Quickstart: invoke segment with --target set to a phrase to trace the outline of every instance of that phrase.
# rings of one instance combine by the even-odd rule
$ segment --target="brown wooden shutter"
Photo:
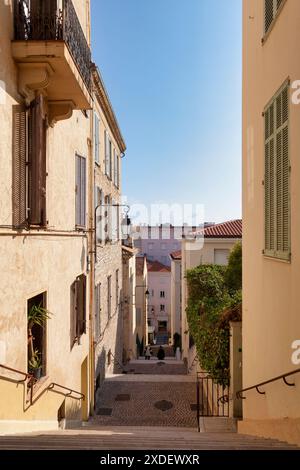
[[[76,288],[76,281],[71,285],[70,294],[70,342],[71,348],[72,348],[77,338],[77,318],[76,293],[77,289]]]
[[[28,155],[29,168],[28,172],[29,176],[28,187],[28,197],[29,209],[28,218],[31,225],[46,226],[46,122],[44,114],[44,109],[43,96],[39,95],[30,105],[28,145],[29,150]]]
[[[27,221],[27,203],[26,176],[27,168],[26,170],[27,154],[27,113],[25,107],[26,106],[18,105],[13,107],[13,167],[12,190],[12,222],[14,227],[21,227],[26,225]]]
[[[77,316],[77,335],[79,338],[82,334],[86,333],[86,277],[87,276],[83,275],[77,278],[76,283],[76,294]]]

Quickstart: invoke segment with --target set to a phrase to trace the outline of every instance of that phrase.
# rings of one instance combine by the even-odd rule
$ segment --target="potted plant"
[[[30,309],[28,313],[28,369],[36,372],[33,375],[37,378],[41,378],[40,377],[42,368],[41,359],[41,354],[38,350],[34,348],[34,339],[32,330],[35,325],[41,327],[39,328],[44,328],[46,321],[51,318],[51,313],[40,304],[38,305],[33,305]],[[38,377],[35,374],[40,375]]]
[[[28,363],[29,371],[34,377],[34,378],[38,380],[41,378],[42,372],[42,366],[41,353],[36,349],[34,352],[34,353]]]

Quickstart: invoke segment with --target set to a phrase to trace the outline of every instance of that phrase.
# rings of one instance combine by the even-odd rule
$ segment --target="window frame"
[[[77,152],[75,154],[75,224],[76,230],[82,230],[86,228],[86,221],[87,199],[86,195],[87,189],[87,159],[83,156]],[[80,166],[80,176],[78,173],[78,169]],[[84,168],[84,174],[82,178],[82,171]],[[77,184],[79,179],[79,185]]]
[[[290,81],[288,78],[281,86],[273,96],[264,109],[263,115],[264,121],[264,178],[263,182],[264,188],[264,248],[262,252],[265,257],[279,260],[289,262],[291,261],[291,174],[290,151]],[[278,216],[277,205],[278,171],[277,136],[281,134],[286,127],[287,129],[288,163],[288,186],[287,190],[288,194],[288,224],[287,228],[288,232],[288,250],[278,250]],[[273,211],[274,222],[273,226],[274,234],[274,249],[268,248],[267,245],[267,191],[267,183],[270,178],[271,172],[267,178],[266,165],[267,167],[267,152],[266,148],[272,139],[273,140],[274,152],[274,168],[273,172],[274,182],[274,189],[273,202],[274,206]],[[277,100],[281,95],[287,88],[287,120],[277,128]],[[274,126],[273,133],[267,136],[266,121],[266,114],[272,105],[274,106],[273,114]],[[282,209],[282,224],[284,217],[284,212]],[[282,194],[284,194],[284,190],[282,188]],[[271,232],[271,224],[269,229]],[[282,227],[282,231],[284,231],[284,227]]]

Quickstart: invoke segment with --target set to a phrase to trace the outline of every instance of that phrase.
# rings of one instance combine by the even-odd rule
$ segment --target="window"
[[[160,310],[161,312],[165,312],[165,305],[161,304],[160,306]]]
[[[100,337],[101,333],[101,283],[100,283],[95,286],[95,317],[94,336],[95,340],[96,340]]]
[[[286,83],[275,96],[264,112],[265,128],[265,178],[264,182],[265,196],[265,247],[264,254],[283,259],[290,259],[290,181],[289,146],[289,88]]]
[[[116,311],[118,310],[119,304],[119,270],[116,270]]]
[[[119,223],[120,225],[119,214],[119,208],[118,204],[116,200],[112,199],[112,206],[109,211],[110,216],[111,220],[111,231],[110,238],[111,236],[111,241],[116,242],[119,240],[120,236],[120,228]]]
[[[112,220],[111,213],[112,209],[111,204],[111,200],[110,196],[106,196],[104,199],[105,204],[104,207],[104,219],[105,225],[104,229],[105,235],[105,242],[107,243],[111,242],[112,238],[112,223],[111,225]]]
[[[46,309],[46,292],[31,298],[27,301],[28,331],[28,372],[33,374],[38,380],[42,376],[46,376],[46,349],[47,327],[47,320],[51,318],[51,314]]]
[[[13,106],[13,179],[12,183],[13,203],[13,225],[19,227],[27,225],[38,226],[46,226],[47,223],[46,218],[46,118],[44,114],[44,97],[41,95],[34,100],[26,110],[24,106]]]
[[[154,296],[154,290],[152,288],[151,294],[153,298]]]
[[[165,298],[165,291],[160,291],[160,298]]]
[[[105,129],[105,173],[111,180],[112,176],[112,144],[107,131]]]
[[[76,206],[76,219],[75,221],[76,227],[85,227],[86,223],[86,159],[80,155],[76,154],[76,190],[75,188],[76,200],[75,204]]]
[[[141,324],[141,320],[142,316],[141,313],[141,308],[137,307],[136,310],[136,326],[140,326]]]
[[[70,327],[70,331],[71,349],[76,342],[80,343],[80,338],[86,331],[86,275],[79,275],[71,286],[71,312]]]
[[[94,114],[94,159],[95,161],[99,166],[100,162],[100,122],[99,118],[95,112]]]
[[[283,5],[284,0],[265,0],[265,11],[264,30],[265,34],[267,33],[276,17],[278,11],[281,5],[282,3]]]
[[[107,279],[107,313],[108,321],[111,317],[111,276],[108,276]]]
[[[220,265],[225,266],[228,264],[228,260],[229,254],[230,253],[229,249],[215,249],[214,252],[214,264],[216,265]]]
[[[95,198],[94,205],[95,203],[95,208],[98,207],[96,215],[96,222],[95,220],[96,227],[96,231],[97,243],[102,243],[102,242],[104,238],[102,231],[103,233],[103,224],[101,223],[103,219],[103,211],[105,210],[102,206],[104,202],[103,193],[99,186],[95,186],[94,193]]]
[[[117,160],[116,158],[117,166],[117,177],[116,184],[117,188],[120,188],[120,157],[121,156],[117,155]]]
[[[119,157],[115,149],[114,148],[114,153],[113,151],[114,157],[114,184],[118,189],[119,187]]]

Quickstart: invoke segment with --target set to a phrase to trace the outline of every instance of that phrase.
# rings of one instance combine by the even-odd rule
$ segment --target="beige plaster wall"
[[[300,173],[299,148],[300,144],[299,132],[300,120],[299,106],[290,103],[290,124],[291,202],[291,230],[292,262],[286,262],[264,257],[262,253],[264,246],[264,190],[262,184],[264,177],[264,124],[262,114],[264,108],[286,79],[293,81],[300,79],[300,65],[297,59],[299,39],[300,4],[298,0],[287,0],[263,45],[261,41],[263,34],[263,2],[259,0],[244,0],[243,7],[243,226],[244,230],[243,249],[243,386],[247,387],[294,369],[291,359],[292,353],[291,345],[293,341],[300,338],[300,323],[298,294],[300,279],[300,252],[299,248],[300,234],[300,191],[298,182]],[[299,377],[295,376],[296,387],[287,387],[281,382],[265,386],[266,395],[258,395],[255,391],[247,393],[247,399],[243,401],[243,410],[245,423],[249,420],[258,420],[258,428],[264,421],[298,419],[300,415],[299,392]],[[267,424],[264,428],[265,435],[270,435]],[[300,443],[300,434],[298,426],[298,440]]]
[[[12,217],[12,106],[21,103],[17,90],[17,71],[10,54],[10,41],[12,37],[12,14],[10,2],[0,2],[0,55],[2,88],[0,106],[1,115],[0,136],[0,185],[2,189],[0,204],[0,255],[1,262],[0,283],[0,362],[23,371],[27,371],[27,300],[34,295],[47,291],[47,307],[53,314],[51,319],[47,323],[47,378],[43,387],[53,381],[80,391],[82,385],[81,366],[89,352],[87,335],[83,335],[81,345],[75,345],[70,351],[70,287],[78,274],[87,273],[87,261],[88,251],[86,235],[75,231],[75,153],[77,152],[88,159],[88,144],[87,140],[90,135],[90,122],[80,111],[76,111],[68,121],[61,121],[47,131],[47,186],[46,190],[48,231],[13,232],[11,229]],[[21,388],[0,379],[1,398],[0,411],[0,430],[9,428],[8,420],[14,421],[15,430],[34,427],[42,429],[57,425],[57,411],[63,400],[62,396],[47,392],[27,411],[23,410],[20,400]],[[66,405],[67,418],[78,421],[81,417],[81,403],[67,400]],[[87,299],[87,319],[89,306]],[[1,376],[6,374],[1,370]]]

